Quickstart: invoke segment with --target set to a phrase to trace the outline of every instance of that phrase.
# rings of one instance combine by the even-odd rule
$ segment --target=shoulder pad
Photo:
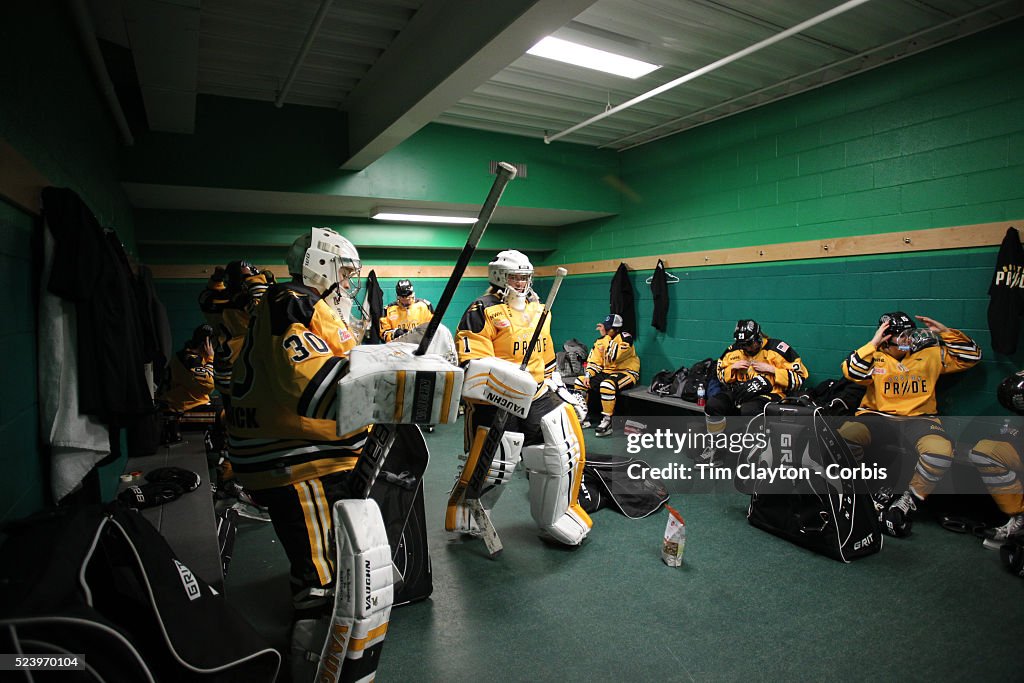
[[[268,291],[261,307],[268,307],[269,311],[272,335],[281,335],[292,323],[298,323],[306,327],[310,324],[316,302],[320,299],[320,295],[307,287],[294,283],[289,283],[284,285],[274,285]]]
[[[778,339],[769,338],[765,344],[764,349],[774,351],[785,358],[788,361],[794,361],[799,357],[795,350],[787,343]]]

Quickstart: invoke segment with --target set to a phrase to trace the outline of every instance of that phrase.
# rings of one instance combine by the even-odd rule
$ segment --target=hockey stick
[[[491,424],[473,471],[465,488],[465,502],[481,530],[490,555],[495,556],[503,548],[486,511],[479,502],[488,472],[499,449],[501,439],[506,429],[509,411],[499,408]],[[538,342],[547,318],[553,305],[562,281],[567,273],[566,268],[556,268],[555,278],[519,368],[522,371],[526,371],[533,352]],[[456,500],[462,496],[452,495]]]
[[[427,350],[454,295],[456,289],[488,225],[507,184],[516,177],[517,171],[515,167],[505,162],[499,162],[494,183],[481,209],[467,241],[455,265],[417,349],[413,355],[423,355]]]
[[[506,186],[516,175],[517,171],[511,164],[499,162],[495,179],[454,268],[414,355],[424,355],[435,335],[441,320],[453,297],[456,289],[488,225]],[[385,459],[395,440],[396,432],[394,425],[377,424],[367,437],[358,460],[349,477],[349,486],[355,498],[367,498],[383,466]]]

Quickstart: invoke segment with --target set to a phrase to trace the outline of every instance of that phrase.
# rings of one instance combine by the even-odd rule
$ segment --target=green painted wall
[[[558,250],[545,261],[549,264],[632,257],[1009,220],[1024,219],[1024,111],[1022,20],[786,101],[717,122],[622,154],[623,208],[620,215],[562,231]],[[745,266],[672,269],[683,281],[671,288],[670,328],[665,335],[650,329],[651,296],[644,271],[633,275],[642,322],[639,345],[645,381],[656,371],[721,353],[738,318],[758,317],[769,332],[790,341],[804,356],[816,381],[837,375],[842,356],[871,337],[871,327],[881,313],[897,307],[967,329],[990,355],[981,368],[950,381],[944,410],[961,414],[998,411],[993,388],[1006,373],[1024,366],[1024,352],[1013,358],[991,358],[985,311],[995,249],[975,249],[899,256],[867,257]],[[566,290],[578,304],[555,315],[555,333],[591,339],[590,330],[607,310],[609,276],[571,278]]]
[[[29,3],[3,3],[0,11],[0,134],[55,185],[69,187],[78,192],[105,226],[114,227],[131,252],[135,247],[131,209],[119,184],[116,164],[118,141],[110,117],[96,93],[65,4],[56,0],[40,0]],[[0,333],[0,354],[11,360],[4,370],[0,401],[0,500],[0,521],[20,517],[42,508],[50,500],[44,450],[40,443],[36,373],[37,308],[41,252],[40,230],[32,217],[0,200],[0,316],[5,321]],[[124,462],[110,464],[101,475],[110,494]]]

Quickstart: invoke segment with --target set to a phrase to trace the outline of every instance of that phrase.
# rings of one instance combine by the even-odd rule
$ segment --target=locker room
[[[9,359],[0,384],[0,669],[20,680],[452,681],[492,676],[512,681],[977,679],[1020,680],[1024,617],[1024,363],[1021,334],[1024,203],[1024,5],[1020,0],[523,0],[495,4],[456,0],[18,0],[0,6],[0,352]],[[175,412],[159,401],[174,360],[209,320],[199,300],[240,261],[262,284],[224,368],[228,403]],[[723,460],[682,437],[766,435],[760,447],[780,458],[770,415],[788,405],[807,419],[808,458],[834,457],[843,484],[813,496],[793,481],[691,480]],[[272,412],[267,379],[252,381],[258,329],[270,329],[268,352],[324,364],[295,371],[309,384],[292,423],[327,425],[312,438],[325,460],[271,461],[261,425]],[[637,360],[622,388],[607,383],[596,349],[617,339]],[[412,287],[427,317],[382,340],[378,324]],[[733,381],[729,363],[752,370],[771,348],[779,359],[765,388]],[[391,454],[360,497],[353,481],[375,445]],[[469,379],[490,355],[488,384],[528,398],[489,401]],[[450,352],[414,350],[432,315]],[[506,349],[497,341],[523,310],[530,326]],[[312,327],[325,317],[336,321],[344,352]],[[288,504],[261,483],[287,470]],[[628,75],[598,69],[605,54],[628,58]],[[102,638],[65,619],[71,615],[111,625]],[[570,42],[590,52],[564,62],[550,50]],[[305,519],[308,539],[285,525],[286,507]],[[314,273],[313,252],[345,264]],[[828,392],[860,386],[839,408]],[[758,459],[747,441],[730,462]],[[531,293],[514,290],[526,262]],[[755,323],[757,358],[742,350]],[[654,435],[671,432],[680,440],[662,449]]]

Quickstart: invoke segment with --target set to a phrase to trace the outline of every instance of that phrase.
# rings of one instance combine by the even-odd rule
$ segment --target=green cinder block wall
[[[547,265],[599,260],[644,256],[1024,219],[1024,90],[1020,76],[1024,67],[1023,21],[1018,21],[844,81],[622,153],[620,174],[626,188],[621,215],[564,230]],[[871,326],[881,313],[896,308],[931,317],[972,334],[987,354],[981,368],[943,381],[941,410],[961,414],[1000,413],[993,390],[1003,376],[1024,366],[1024,355],[993,357],[986,323],[987,290],[997,251],[993,248],[704,268],[669,269],[683,280],[671,288],[670,329],[663,335],[649,327],[652,302],[645,271],[633,273],[641,327],[638,345],[646,381],[655,372],[721,353],[738,318],[757,317],[769,332],[790,341],[806,359],[814,381],[836,376],[843,356],[871,337]],[[610,275],[570,278],[565,290],[579,305],[561,308],[554,318],[556,334],[590,340],[594,323],[607,313]]]
[[[4,3],[0,15],[0,135],[54,185],[75,189],[106,227],[114,228],[130,252],[134,252],[133,214],[117,177],[116,150],[120,143],[109,116],[94,87],[65,3],[54,0],[27,3]],[[0,353],[9,360],[4,370],[0,401],[0,481],[0,522],[21,517],[41,509],[50,499],[46,451],[41,445],[37,383],[38,298],[42,245],[39,223],[33,216],[0,200],[0,314],[5,322],[0,332]],[[107,494],[112,494],[124,461],[105,466],[100,475]]]

